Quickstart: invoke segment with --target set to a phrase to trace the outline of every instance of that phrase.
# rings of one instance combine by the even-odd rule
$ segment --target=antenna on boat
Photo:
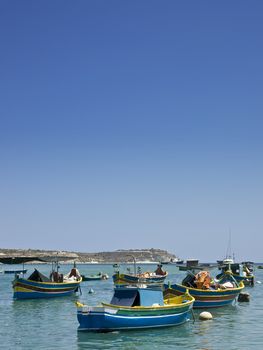
[[[138,274],[137,273],[136,268],[136,259],[134,255],[130,254],[127,255],[130,256],[133,258],[134,266],[134,275]]]
[[[134,265],[134,274],[135,276],[137,272],[136,269],[136,260],[135,256],[131,255],[133,257]]]
[[[232,256],[231,251],[231,229],[229,229],[229,236],[227,249],[226,254],[226,259],[230,259],[232,258],[231,254]]]

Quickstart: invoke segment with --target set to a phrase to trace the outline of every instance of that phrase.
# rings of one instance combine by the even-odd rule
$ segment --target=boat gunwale
[[[179,304],[168,304],[164,305],[148,306],[128,306],[116,305],[108,303],[104,303],[104,302],[101,303],[102,307],[107,307],[116,309],[133,310],[158,310],[163,309],[163,310],[171,308],[171,309],[180,308],[185,306],[189,306],[194,303],[195,299],[193,296],[189,295],[190,296],[187,295],[188,300]]]

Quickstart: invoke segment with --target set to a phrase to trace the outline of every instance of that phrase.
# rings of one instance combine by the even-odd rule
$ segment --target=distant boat
[[[25,274],[27,273],[27,269],[18,269],[16,270],[3,270],[2,272],[5,274]]]
[[[162,259],[161,264],[181,264],[185,261],[184,260],[177,258],[173,258],[169,259],[163,260]]]
[[[199,263],[199,260],[195,259],[189,259],[185,261],[187,262],[186,263],[182,263],[177,265],[180,271],[200,271],[206,269],[211,269],[216,267],[216,264],[204,263]]]
[[[85,275],[81,275],[82,279],[82,281],[89,281],[102,280],[106,280],[110,277],[106,274],[104,274],[100,272],[101,273],[95,274]]]
[[[183,259],[179,259],[175,261],[170,262],[173,264],[183,264],[184,262],[184,260]]]
[[[218,267],[222,272],[217,275],[216,278],[220,279],[227,270],[231,271],[235,280],[239,282],[242,281],[245,285],[252,286],[254,285],[254,263],[249,261],[245,261],[241,263],[236,263],[231,259],[224,259],[222,264],[218,266]]]
[[[98,264],[99,262],[93,259],[90,259],[92,260],[85,262],[88,264]]]
[[[246,285],[254,286],[254,263],[249,261],[245,261],[241,263],[236,263],[235,260],[234,253],[232,253],[231,244],[231,232],[229,232],[229,238],[227,250],[225,259],[221,260],[217,260],[218,265],[218,269],[222,271],[221,273],[217,275],[217,278],[221,278],[225,272],[226,273],[229,269],[231,271],[234,278],[239,282],[240,281],[244,281],[242,282]]]
[[[179,297],[170,294],[170,290],[168,288],[164,294],[161,286],[146,286],[115,287],[113,297],[110,304],[104,303],[94,307],[85,305],[77,302],[78,311],[77,316],[79,323],[78,331],[101,332],[107,332],[124,330],[143,329],[173,326],[185,323],[189,318],[189,314],[193,306],[194,298],[187,293]]]
[[[185,264],[184,262],[184,264],[180,263],[178,267],[179,267],[179,270],[184,271],[190,270],[194,268],[197,269],[199,269],[199,260],[197,259],[187,259]]]

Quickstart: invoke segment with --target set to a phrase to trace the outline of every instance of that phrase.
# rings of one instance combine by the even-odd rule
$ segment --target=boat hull
[[[186,287],[182,285],[178,284],[174,284],[168,287],[173,288],[175,295],[183,295],[188,289],[189,294],[193,296],[195,299],[193,306],[193,308],[214,308],[221,307],[232,304],[244,287],[241,281],[241,286],[237,288],[206,290],[197,289]]]
[[[79,323],[78,331],[103,332],[108,332],[120,330],[126,330],[141,329],[173,326],[182,324],[189,320],[190,305],[183,307],[178,310],[171,310],[173,309],[166,310],[155,308],[149,309],[143,312],[140,310],[130,310],[112,309],[109,307],[95,307],[88,309],[79,310],[77,315]]]
[[[23,270],[4,270],[4,274],[26,274],[27,270],[25,269],[21,269]]]
[[[38,282],[29,280],[22,278],[17,278],[13,283],[14,296],[13,294],[14,299],[29,299],[48,298],[61,297],[71,295],[78,290],[81,281],[67,282],[56,283],[42,282]]]
[[[102,275],[95,275],[91,276],[81,275],[82,277],[82,281],[93,281],[106,280],[108,279],[108,275],[104,274]]]
[[[88,277],[84,276],[83,279],[83,281],[94,281],[105,280],[103,278],[99,277]]]

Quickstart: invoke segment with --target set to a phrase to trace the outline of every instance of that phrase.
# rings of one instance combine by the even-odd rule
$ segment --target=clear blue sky
[[[105,0],[53,1],[1,0],[0,5],[0,122],[0,219],[1,247],[55,249],[92,252],[134,248],[161,248],[185,258],[198,258],[203,261],[213,261],[224,257],[227,247],[229,230],[232,232],[232,247],[238,260],[247,259],[262,261],[263,197],[263,5],[263,1],[184,1],[166,0],[109,1]]]

